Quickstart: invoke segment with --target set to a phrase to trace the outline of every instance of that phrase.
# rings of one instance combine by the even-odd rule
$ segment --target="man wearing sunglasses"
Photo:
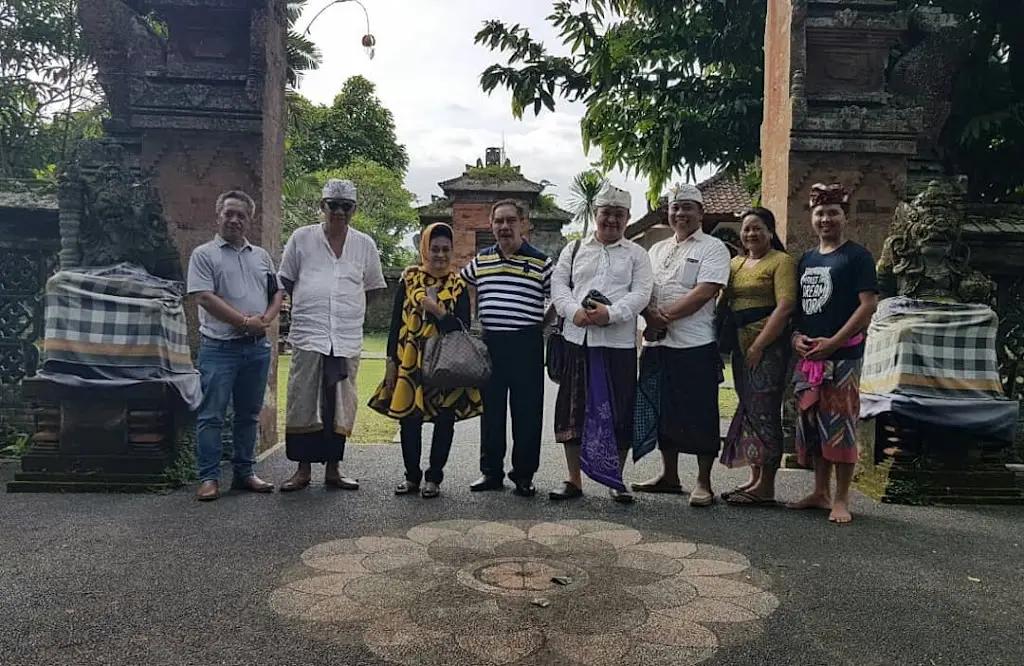
[[[286,456],[298,464],[296,472],[280,487],[283,492],[302,490],[310,484],[312,463],[325,464],[324,485],[349,490],[358,490],[358,481],[342,475],[339,469],[347,436],[351,435],[358,403],[356,385],[368,292],[386,289],[378,250],[371,237],[350,226],[357,207],[357,189],[351,181],[332,179],[323,188],[320,208],[325,220],[321,223],[297,229],[285,245],[279,275],[292,303],[289,341],[293,349],[287,391],[286,424]]]

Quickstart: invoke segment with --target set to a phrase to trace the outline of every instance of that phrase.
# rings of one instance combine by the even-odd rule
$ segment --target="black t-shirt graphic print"
[[[796,324],[798,332],[812,338],[829,338],[842,328],[859,306],[859,296],[863,291],[877,292],[877,282],[874,260],[870,252],[862,246],[850,240],[828,254],[821,253],[817,248],[807,251],[800,260],[798,270],[801,305]],[[831,357],[837,360],[861,358],[864,352],[864,343],[853,347],[840,349]]]

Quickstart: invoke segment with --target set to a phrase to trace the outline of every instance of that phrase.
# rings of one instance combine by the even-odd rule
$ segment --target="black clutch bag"
[[[611,306],[612,304],[610,300],[598,290],[590,290],[582,302],[583,307],[587,309],[593,309],[595,303],[599,303],[606,306]]]

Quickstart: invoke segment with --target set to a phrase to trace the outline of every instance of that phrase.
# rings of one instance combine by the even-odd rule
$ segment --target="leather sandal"
[[[402,495],[415,494],[419,492],[420,486],[407,480],[404,480],[395,487],[394,492],[395,495]]]
[[[681,485],[668,483],[662,478],[657,479],[645,482],[635,482],[631,483],[631,488],[633,492],[659,494],[668,494],[681,495],[686,494]]]
[[[295,475],[290,478],[281,485],[280,492],[293,492],[305,489],[310,485],[311,479],[308,477],[302,477]]]
[[[359,490],[359,484],[358,480],[340,475],[337,477],[325,477],[324,482],[325,487],[332,487],[344,490]]]
[[[581,488],[567,481],[566,480],[560,487],[549,492],[549,500],[554,501],[563,501],[578,498],[583,496],[583,492]]]
[[[438,484],[433,482],[428,481],[425,485],[421,493],[422,497],[426,499],[435,498],[440,495],[440,490]]]

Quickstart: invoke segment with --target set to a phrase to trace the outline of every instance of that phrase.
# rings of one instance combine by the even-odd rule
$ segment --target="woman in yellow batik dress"
[[[423,230],[420,241],[420,265],[407,267],[396,291],[387,346],[386,377],[369,401],[369,406],[379,413],[398,420],[406,478],[394,489],[397,495],[420,493],[426,498],[437,497],[453,439],[455,422],[479,416],[482,412],[481,396],[477,389],[465,388],[443,390],[424,386],[422,379],[422,361],[426,342],[430,337],[470,325],[470,303],[466,285],[452,266],[453,230],[448,224],[434,223]],[[424,421],[434,424],[428,470],[421,471],[422,428]]]
[[[728,467],[750,466],[751,474],[748,482],[722,495],[730,505],[774,505],[775,479],[782,457],[782,401],[789,373],[790,343],[787,331],[796,302],[796,262],[786,251],[777,235],[774,214],[765,208],[753,208],[742,217],[741,237],[744,253],[732,259],[730,280],[723,294],[722,303],[732,309],[738,349],[731,350],[734,383],[739,397],[738,408],[731,422],[721,455],[721,462]]]

